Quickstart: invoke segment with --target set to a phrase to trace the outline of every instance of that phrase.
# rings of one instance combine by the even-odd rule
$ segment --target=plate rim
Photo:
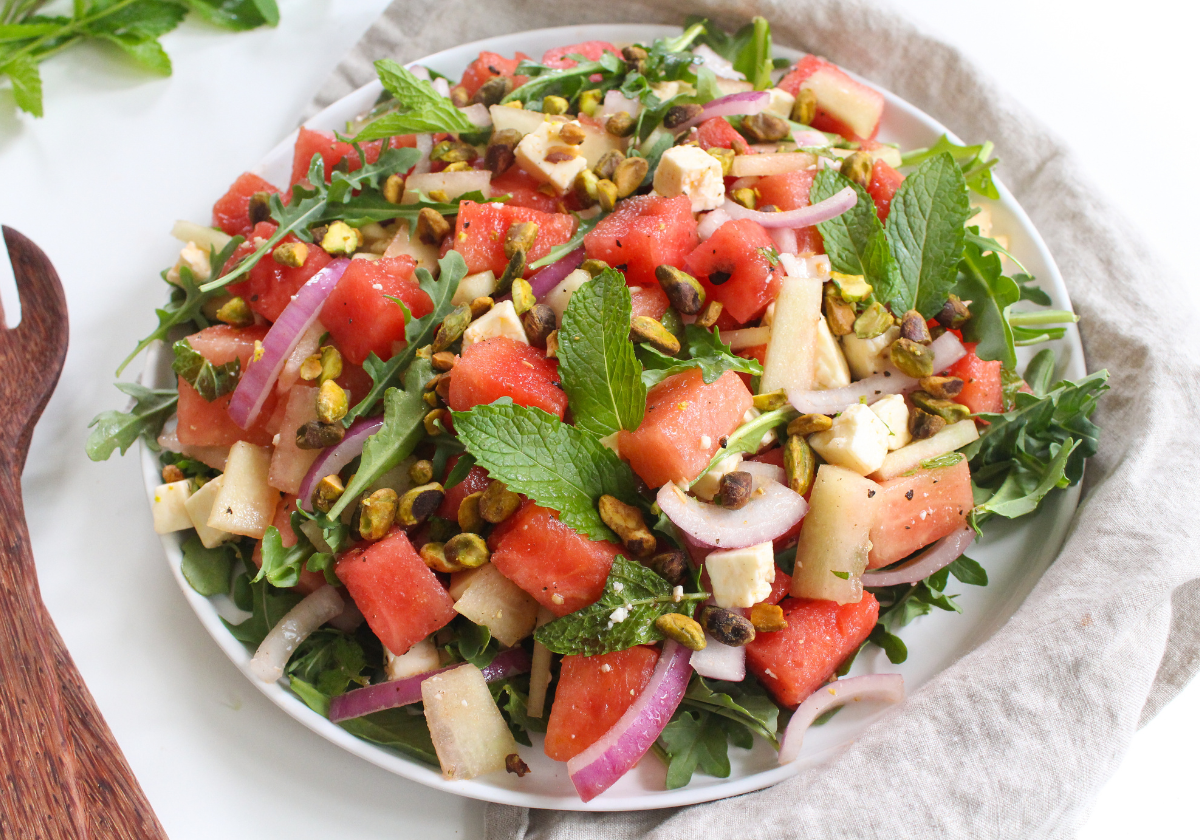
[[[311,709],[281,683],[263,684],[248,668],[252,653],[225,628],[214,600],[195,592],[182,575],[181,538],[174,533],[160,536],[171,572],[197,618],[229,659],[264,696],[307,729],[376,766],[414,782],[452,794],[493,803],[546,809],[603,812],[644,810],[696,804],[763,789],[827,760],[846,746],[842,743],[804,755],[792,764],[698,786],[625,795],[603,795],[585,804],[576,797],[524,792],[477,780],[447,781],[437,769],[392,750],[356,737]],[[510,51],[510,43],[539,37],[562,36],[562,43],[586,40],[641,41],[681,31],[681,27],[664,24],[588,24],[531,29],[459,44],[408,62],[406,66],[458,60],[460,54],[485,50]],[[1008,593],[990,611],[1001,623],[1012,615],[1059,552],[1079,501],[1080,483],[1059,494],[1058,511],[1052,521],[1050,537],[1014,591]],[[1069,310],[1073,310],[1063,278],[1038,229],[999,177],[996,181],[1000,199],[1047,270],[1038,277],[1039,285],[1050,284]],[[895,109],[929,129],[960,139],[940,122],[886,88],[847,70],[848,74],[882,92],[888,109]],[[346,108],[349,100],[383,90],[376,78],[335,101],[305,121],[301,127],[318,126]],[[1071,325],[1062,341],[1071,351],[1064,373],[1087,371],[1077,325]],[[149,503],[161,478],[156,454],[141,443],[143,477]],[[165,344],[159,342],[148,351],[141,381],[162,376]],[[291,149],[299,133],[299,126],[280,141],[250,170],[261,172],[268,162]],[[858,733],[892,710],[890,706],[863,717],[857,724]],[[774,54],[794,60],[804,55],[802,51],[776,45]],[[983,642],[980,638],[959,652],[960,657]]]

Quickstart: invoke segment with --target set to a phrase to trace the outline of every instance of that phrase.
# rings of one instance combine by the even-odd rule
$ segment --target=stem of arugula
[[[1074,323],[1078,321],[1078,316],[1071,312],[1059,310],[1047,310],[1035,312],[1009,312],[1007,318],[1010,325],[1015,326],[1032,326],[1068,323]]]

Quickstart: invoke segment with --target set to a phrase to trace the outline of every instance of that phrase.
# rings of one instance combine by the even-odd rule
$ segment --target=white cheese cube
[[[696,496],[710,502],[720,489],[720,483],[723,476],[738,469],[743,460],[741,455],[736,452],[725,457],[692,484],[691,489]]]
[[[826,462],[842,467],[864,476],[877,470],[882,464],[887,455],[891,433],[887,425],[867,405],[855,404],[834,418],[832,428],[809,436],[808,443]]]
[[[690,197],[692,213],[715,209],[723,203],[725,198],[724,178],[720,162],[698,146],[676,146],[666,150],[659,163],[653,181],[654,191],[668,197],[684,195]]]
[[[431,639],[427,638],[418,642],[403,655],[397,656],[385,647],[383,648],[385,663],[385,673],[387,680],[398,680],[435,670],[441,666],[437,648]]]
[[[561,326],[562,317],[573,293],[585,283],[592,279],[591,274],[583,269],[576,269],[569,274],[543,297],[542,302],[551,308],[556,313],[556,323]]]
[[[575,179],[584,169],[588,168],[588,163],[578,147],[561,141],[559,135],[563,123],[542,122],[535,130],[523,137],[516,148],[516,163],[525,171],[537,180],[552,185],[561,196],[573,187]],[[576,120],[573,125],[581,126]]]
[[[152,505],[152,513],[155,533],[164,534],[191,528],[192,524],[185,505],[192,492],[190,480],[185,480],[162,484],[155,489]]]
[[[884,370],[888,367],[890,345],[899,337],[899,327],[893,326],[877,337],[870,339],[860,339],[852,333],[842,336],[842,348],[854,380],[862,379]]]
[[[780,117],[786,119],[790,117],[795,100],[794,96],[779,88],[772,88],[767,91],[770,97],[767,105],[765,109],[766,112]]]
[[[770,596],[775,575],[774,551],[772,542],[768,541],[751,547],[711,552],[704,563],[711,581],[713,598],[718,606],[724,608],[748,608]]]
[[[765,433],[761,439],[756,451],[760,451],[768,447],[777,440],[777,436],[774,430],[770,430]],[[742,424],[747,424],[758,418],[762,413],[759,409],[752,407],[743,414]]]
[[[180,252],[179,258],[174,266],[168,270],[167,281],[177,285],[181,284],[180,271],[181,267],[186,266],[191,270],[194,282],[199,283],[205,282],[210,278],[211,270],[208,251],[197,246],[196,242],[188,241]]]
[[[489,296],[495,291],[497,281],[494,273],[491,269],[463,277],[458,286],[451,302],[455,306],[468,304],[480,297]]]
[[[879,417],[888,428],[891,433],[888,444],[889,451],[893,451],[907,444],[911,439],[911,435],[908,429],[909,412],[903,396],[898,394],[893,394],[885,397],[870,405],[871,410]]]
[[[525,344],[529,343],[520,319],[511,300],[501,302],[468,326],[462,337],[462,347],[464,351],[473,344],[492,338],[504,336]]]
[[[831,332],[825,318],[819,318],[817,325],[817,339],[815,351],[814,384],[815,389],[830,389],[848,386],[851,382],[849,367],[840,345]]]
[[[185,501],[185,507],[192,524],[205,547],[211,549],[232,538],[233,534],[207,525],[216,499],[224,483],[224,474],[208,482]]]

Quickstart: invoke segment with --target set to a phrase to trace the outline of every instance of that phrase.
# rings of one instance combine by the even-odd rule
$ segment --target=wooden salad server
[[[21,301],[22,317],[18,327],[7,329],[0,308],[0,551],[0,747],[0,772],[5,780],[0,791],[0,838],[153,840],[167,837],[82,679],[42,601],[24,515],[20,481],[34,427],[59,379],[68,345],[68,323],[65,297],[55,270],[44,253],[21,233],[2,227]]]

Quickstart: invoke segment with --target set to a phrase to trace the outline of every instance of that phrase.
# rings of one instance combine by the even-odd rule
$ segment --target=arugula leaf
[[[729,370],[761,376],[763,372],[761,364],[755,359],[739,356],[733,353],[730,346],[721,341],[718,328],[710,330],[694,325],[687,325],[684,330],[681,350],[682,356],[669,356],[648,345],[638,345],[637,353],[643,367],[641,378],[647,387],[651,387],[669,377],[693,368],[700,369],[704,382],[709,385]]]
[[[1056,367],[1056,360],[1052,350],[1046,348],[1036,354],[1026,367],[1025,375],[1022,381],[1028,384],[1034,395],[1039,397],[1043,396],[1050,390]],[[1015,405],[1015,392],[1012,399]]]
[[[375,434],[368,437],[364,444],[359,467],[342,495],[327,514],[330,519],[336,520],[349,505],[378,478],[395,467],[413,452],[416,446],[426,435],[423,420],[430,407],[423,400],[424,386],[434,376],[431,361],[423,358],[414,360],[405,374],[404,389],[388,388],[384,398],[385,407],[383,424]]]
[[[1025,301],[1030,301],[1037,304],[1045,306],[1051,305],[1052,300],[1048,293],[1039,287],[1032,285],[1035,281],[1033,277],[1027,274],[1019,273],[1014,275],[1013,279],[1020,288],[1020,300]]]
[[[479,464],[487,469],[492,478],[503,482],[513,491],[527,496],[538,504],[555,510],[565,524],[593,540],[615,540],[615,536],[600,518],[596,506],[601,495],[612,495],[630,504],[637,503],[636,481],[629,465],[588,433],[569,425],[540,409],[499,403],[475,406],[468,412],[453,412],[454,425],[460,439]]]
[[[459,109],[435,90],[430,83],[419,78],[410,71],[391,60],[381,59],[374,65],[381,83],[399,102],[403,110],[384,115],[367,124],[355,137],[360,143],[403,134],[445,132],[456,134],[475,131],[476,127]]]
[[[1012,331],[1008,319],[1009,308],[1021,298],[1020,289],[1014,281],[1001,273],[1001,261],[998,253],[990,252],[984,255],[976,244],[968,241],[963,248],[959,279],[953,290],[962,300],[970,301],[971,318],[963,325],[963,336],[965,340],[978,343],[976,353],[982,360],[1000,360],[1007,369],[1016,367],[1016,355]]]
[[[219,366],[214,365],[192,347],[187,338],[176,341],[172,347],[175,359],[172,364],[172,370],[195,389],[205,400],[210,402],[233,391],[236,387],[240,376],[240,359],[236,358],[231,361]]]
[[[901,287],[887,302],[896,313],[915,308],[927,319],[939,311],[954,283],[960,258],[963,252],[964,225],[970,214],[966,184],[961,171],[948,152],[941,152],[923,163],[904,180],[893,199],[885,231],[889,248],[899,267]]]
[[[411,713],[408,706],[383,711],[344,721],[337,724],[355,736],[371,742],[390,747],[410,756],[434,765],[439,764],[424,715]],[[291,678],[290,688],[311,708],[323,716],[328,717],[330,698],[312,685],[299,678]]]
[[[875,644],[883,650],[892,664],[900,664],[906,661],[908,653],[906,645],[900,637],[888,631],[885,625],[881,620],[872,630],[867,641]]]
[[[774,68],[772,56],[772,40],[769,22],[761,16],[755,16],[747,26],[750,30],[746,43],[732,60],[735,69],[742,73],[754,86],[754,90],[763,90],[772,87],[771,73]]]
[[[290,678],[301,680],[329,698],[345,693],[351,685],[362,686],[369,684],[369,676],[362,673],[368,668],[367,656],[361,644],[352,636],[342,631],[330,628],[324,628],[316,631],[300,644],[289,660],[286,671]]]
[[[233,564],[239,553],[236,543],[225,543],[213,549],[206,548],[194,532],[181,545],[182,555],[181,570],[184,577],[196,592],[206,597],[229,593],[232,577]]]
[[[526,746],[533,746],[527,732],[545,732],[548,724],[544,719],[529,717],[527,710],[528,694],[516,686],[516,681],[522,678],[516,678],[489,683],[489,688],[497,705],[517,742]],[[527,685],[527,677],[521,681]]]
[[[450,628],[456,636],[442,648],[456,661],[468,662],[480,668],[485,668],[500,651],[500,644],[492,639],[489,629],[483,625],[478,625],[464,617],[457,617]]]
[[[620,430],[635,431],[641,423],[646,405],[646,386],[641,379],[642,369],[629,336],[628,324],[632,315],[631,293],[621,273],[614,269],[607,269],[573,293],[563,315],[558,353],[561,380],[575,418],[576,427],[602,437]]]
[[[298,511],[292,511],[290,526],[298,541],[291,547],[283,547],[281,532],[273,526],[267,528],[262,541],[262,564],[252,582],[257,582],[264,579],[275,586],[283,588],[293,587],[299,583],[301,571],[305,569],[324,572],[329,583],[336,586],[339,582],[332,568],[333,555],[318,552],[299,526],[305,517]]]
[[[999,199],[999,194],[992,177],[992,169],[1000,162],[991,156],[994,146],[990,141],[976,145],[959,145],[950,140],[944,133],[932,147],[912,150],[902,156],[901,167],[915,166],[941,153],[948,153],[953,157],[963,171],[965,180],[969,188],[980,194],[993,199]]]
[[[426,268],[417,268],[416,275],[420,288],[428,294],[434,306],[433,310],[423,318],[410,320],[405,327],[406,347],[386,362],[381,361],[373,352],[362,365],[374,383],[366,396],[350,409],[343,421],[348,428],[357,417],[369,415],[389,387],[398,382],[398,375],[407,368],[415,357],[417,350],[431,342],[437,328],[454,307],[451,302],[461,280],[466,275],[467,267],[460,253],[452,250],[439,260],[439,278],[436,282]]]
[[[151,390],[137,383],[117,383],[115,387],[133,398],[134,404],[127,412],[107,411],[96,416],[89,425],[93,430],[89,435],[86,445],[87,456],[94,461],[107,460],[118,447],[122,455],[140,437],[144,437],[151,448],[157,448],[156,440],[165,422],[174,413],[178,400],[178,392],[174,390]]]
[[[251,616],[240,623],[235,625],[222,617],[222,622],[234,637],[250,647],[257,648],[262,642],[273,627],[295,606],[304,598],[301,594],[290,590],[276,588],[264,580],[251,581],[248,575],[243,575],[247,583]]]
[[[592,655],[628,649],[635,646],[662,640],[664,636],[654,625],[656,618],[669,613],[680,613],[691,616],[698,602],[708,599],[709,593],[687,593],[678,601],[673,597],[671,584],[645,566],[618,556],[614,562],[600,599],[595,603],[543,625],[535,630],[534,638],[554,653]],[[625,611],[622,619],[618,610]]]
[[[733,722],[702,711],[681,710],[665,727],[655,744],[662,752],[667,768],[665,787],[669,790],[680,788],[688,784],[696,770],[718,778],[728,778],[731,768],[728,756],[727,727]]]
[[[798,413],[788,405],[762,414],[748,423],[744,423],[727,438],[721,449],[717,451],[710,463],[692,482],[693,484],[727,456],[733,454],[754,453],[758,451],[763,437],[769,432],[791,421]]]
[[[206,291],[197,284],[193,273],[187,265],[181,265],[179,272],[179,285],[172,289],[171,299],[165,307],[156,310],[159,324],[147,337],[143,339],[118,367],[115,375],[119,376],[128,364],[155,341],[166,340],[171,329],[179,325],[194,322],[200,329],[210,325],[202,313],[202,306],[218,294],[217,290]],[[210,248],[211,276],[219,276],[230,259],[244,240],[242,236],[234,236],[219,252]]]
[[[969,585],[984,586],[988,585],[988,577],[985,569],[976,561],[963,555],[947,566],[952,575],[961,582]]]
[[[601,83],[625,72],[625,64],[618,56],[605,51],[597,61],[581,61],[572,68],[558,69],[524,60],[516,69],[516,75],[525,75],[530,77],[528,81],[505,96],[501,104],[517,101],[524,103],[539,101],[548,95],[557,94],[569,99],[577,95],[585,86],[592,87],[597,86],[589,80],[596,74],[603,76]]]
[[[384,222],[396,219],[402,219],[414,225],[422,209],[429,208],[444,216],[455,216],[460,210],[461,202],[490,203],[501,202],[510,197],[506,195],[486,196],[477,190],[462,194],[447,202],[434,201],[425,196],[413,203],[397,205],[388,201],[379,189],[367,187],[347,199],[344,203],[329,206],[310,224],[319,224],[341,220],[354,227],[360,227],[371,222]]]
[[[743,682],[707,681],[698,674],[693,676],[682,702],[684,706],[703,709],[737,722],[767,740],[775,747],[779,747],[778,730],[779,709],[758,682],[748,680]]]

